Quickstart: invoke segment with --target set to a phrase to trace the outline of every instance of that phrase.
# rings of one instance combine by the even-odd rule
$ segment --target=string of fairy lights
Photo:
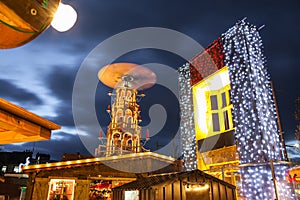
[[[270,78],[267,68],[262,40],[256,27],[242,20],[221,36],[224,57],[220,55],[220,59],[224,59],[224,65],[228,66],[231,89],[231,102],[233,106],[233,118],[235,125],[235,135],[238,153],[240,161],[241,189],[239,196],[243,196],[246,199],[256,200],[267,199],[294,199],[292,188],[286,178],[287,165],[277,163],[286,160],[284,153],[277,121],[277,116]],[[189,66],[191,64],[186,64],[179,69],[180,98],[181,114],[181,132],[183,144],[185,166],[187,170],[197,169],[196,146],[193,117],[193,109],[190,79],[191,77]]]
[[[233,105],[233,118],[236,128],[236,135],[240,164],[252,164],[240,169],[242,181],[242,195],[249,199],[276,199],[279,197],[285,199],[291,197],[291,191],[288,184],[283,184],[279,189],[272,180],[274,169],[272,170],[268,163],[274,161],[284,161],[282,143],[280,142],[279,131],[277,124],[277,116],[271,87],[270,76],[267,70],[266,61],[263,50],[263,45],[262,40],[256,27],[242,20],[222,35],[223,41],[223,47],[225,55],[225,65],[228,66],[231,85],[231,101]],[[276,167],[277,182],[284,180],[285,176],[286,166]],[[259,163],[266,163],[262,165]]]
[[[179,91],[180,99],[179,99],[181,114],[180,129],[182,141],[183,153],[184,166],[187,171],[191,171],[192,170],[197,169],[196,145],[196,137],[194,127],[193,103],[192,98],[192,92],[190,84],[191,78],[190,80],[190,76],[189,63],[184,64],[179,70],[179,83],[180,87]]]
[[[261,39],[256,28],[242,21],[223,35],[225,58],[225,65],[229,66],[229,72],[231,84],[231,88],[232,103],[234,108],[239,108],[233,110],[236,129],[236,134],[238,141],[240,159],[241,164],[253,162],[265,162],[271,160],[283,160],[282,147],[279,137],[276,112],[272,95],[272,90],[270,84],[270,77],[267,71],[265,59],[263,55],[263,48]],[[245,145],[245,140],[250,145]]]

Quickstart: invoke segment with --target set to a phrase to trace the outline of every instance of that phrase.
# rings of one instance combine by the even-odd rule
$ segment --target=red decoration
[[[191,82],[191,86],[195,85],[197,83],[206,77],[212,74],[220,69],[224,67],[224,59],[223,46],[221,38],[218,38],[202,52],[197,55],[193,58],[191,59],[190,64]]]
[[[289,173],[289,181],[290,183],[295,182],[296,182],[296,180],[297,174],[294,174],[293,178]]]
[[[109,105],[108,104],[107,110],[111,111],[109,110],[111,110],[111,106]]]
[[[90,186],[90,188],[95,189],[101,190],[104,189],[110,189],[111,188],[111,184],[108,182],[102,182],[104,183],[99,183],[92,186]]]
[[[147,128],[146,133],[146,138],[149,138],[149,130]]]
[[[101,128],[99,135],[101,139],[103,135],[102,130]]]

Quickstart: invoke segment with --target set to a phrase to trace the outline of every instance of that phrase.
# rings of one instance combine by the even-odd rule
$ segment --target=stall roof
[[[137,180],[123,185],[112,189],[115,190],[136,190],[151,189],[152,186],[155,186],[169,182],[173,182],[177,180],[182,180],[184,179],[192,176],[197,177],[203,177],[212,181],[218,182],[231,188],[235,188],[235,186],[228,183],[210,175],[203,172],[204,171],[198,170],[192,170],[194,171],[178,172],[170,173],[158,175],[148,176],[150,177],[141,178]]]
[[[0,98],[0,144],[6,144],[22,142],[29,142],[43,140],[49,140],[51,136],[51,131],[54,130],[60,129],[60,126],[37,115],[2,98]]]
[[[24,172],[27,173],[34,171],[47,170],[52,170],[66,168],[78,167],[89,166],[95,164],[103,164],[120,171],[129,172],[141,173],[148,172],[157,170],[170,165],[174,165],[177,160],[169,156],[159,154],[152,152],[143,152],[141,153],[135,153],[116,156],[100,157],[84,159],[58,162],[43,164],[25,166],[23,169]]]

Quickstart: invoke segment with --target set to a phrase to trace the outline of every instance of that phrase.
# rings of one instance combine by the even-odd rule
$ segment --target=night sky
[[[95,115],[83,106],[79,108],[72,100],[73,88],[79,69],[91,65],[91,71],[97,71],[102,67],[110,62],[132,62],[145,65],[152,63],[155,70],[159,67],[169,70],[157,71],[158,81],[167,80],[167,83],[177,87],[177,77],[173,72],[187,61],[176,54],[164,50],[147,48],[135,50],[119,56],[112,60],[106,59],[112,56],[109,47],[107,52],[102,52],[95,58],[96,53],[91,53],[97,46],[115,35],[131,29],[147,27],[156,27],[165,28],[177,31],[190,37],[205,47],[240,20],[247,16],[247,21],[259,27],[265,25],[260,31],[264,44],[268,67],[275,89],[281,121],[287,144],[291,145],[296,144],[294,140],[296,125],[294,114],[296,97],[300,97],[300,87],[299,80],[300,68],[298,64],[298,58],[300,54],[300,28],[299,24],[300,16],[300,4],[299,0],[283,1],[221,1],[214,0],[206,1],[154,0],[150,1],[124,0],[101,1],[97,0],[73,0],[64,2],[72,5],[78,11],[78,21],[70,31],[61,34],[50,27],[34,40],[24,46],[12,49],[0,50],[0,96],[20,106],[62,126],[61,130],[53,131],[51,140],[38,142],[6,145],[0,147],[3,151],[15,151],[34,150],[34,153],[49,153],[53,159],[60,160],[63,153],[73,153],[90,154],[86,148],[86,141],[95,141],[88,148],[94,149],[98,143],[97,139],[100,127],[105,131],[109,121],[109,116],[105,110],[110,101],[107,92],[111,89],[98,82],[94,85],[90,85],[91,81],[86,81],[85,85],[81,85],[82,94],[76,94],[81,98],[86,98],[84,91],[95,87],[94,96],[91,97],[98,124],[92,123],[89,119]],[[179,129],[179,104],[175,92],[164,84],[158,84],[151,88],[144,91],[147,96],[141,101],[142,116],[143,121],[140,125],[150,130],[151,139],[145,146],[154,150],[165,146]],[[74,124],[74,107],[85,120],[86,124],[81,124],[76,128]],[[176,41],[174,45],[189,52],[189,47],[181,41]],[[288,147],[289,156],[294,159],[300,151]],[[89,73],[94,75],[90,80],[97,80],[97,73]],[[128,41],[127,45],[136,41]],[[120,47],[127,46],[123,42]]]

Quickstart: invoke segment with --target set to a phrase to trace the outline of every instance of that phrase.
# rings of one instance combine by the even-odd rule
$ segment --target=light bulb
[[[58,31],[60,32],[64,32],[67,31],[72,28],[75,23],[77,19],[77,13],[73,7],[69,5],[66,5],[62,3],[60,3],[51,23],[52,27]]]

